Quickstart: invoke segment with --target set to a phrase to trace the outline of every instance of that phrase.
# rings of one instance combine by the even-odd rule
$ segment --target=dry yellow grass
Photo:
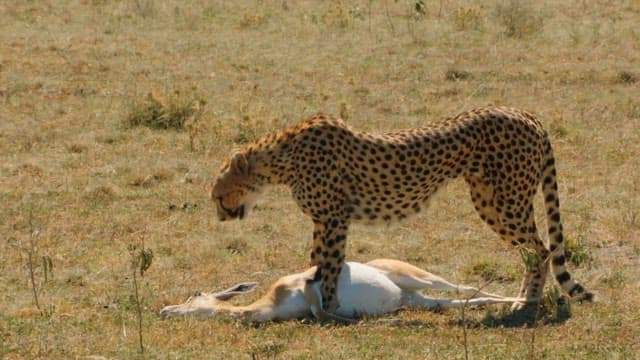
[[[468,326],[467,349],[471,358],[635,358],[639,352],[640,316],[640,162],[640,66],[640,2],[541,1],[515,6],[513,1],[425,1],[424,15],[416,12],[415,1],[191,1],[109,0],[29,1],[7,0],[0,2],[0,296],[0,358],[81,358],[93,355],[114,358],[138,357],[137,324],[127,246],[142,243],[155,251],[154,263],[140,280],[146,356],[158,358],[464,358],[463,328]],[[294,322],[253,327],[230,321],[183,319],[161,322],[156,313],[165,304],[181,301],[193,290],[219,288],[241,281],[258,281],[265,286],[279,276],[306,267],[312,226],[293,204],[286,189],[274,188],[245,222],[218,223],[206,198],[207,183],[233,148],[260,135],[292,124],[302,117],[317,112],[344,113],[355,128],[376,131],[413,127],[485,104],[510,105],[535,112],[551,132],[559,165],[561,203],[565,230],[587,260],[571,267],[572,273],[599,296],[597,304],[577,305],[546,316],[535,330],[535,354],[529,353],[533,331],[509,316],[504,308],[469,309],[462,323],[460,311],[442,313],[406,312],[391,317],[396,321],[371,320],[349,327],[306,325]],[[456,181],[439,194],[428,211],[403,223],[383,228],[352,227],[348,255],[353,261],[385,256],[405,260],[457,280],[484,285],[482,267],[506,276],[522,266],[518,256],[477,220],[463,185]],[[127,126],[126,120],[133,103],[150,93],[169,94],[199,94],[207,103],[196,133]],[[514,294],[519,284],[507,276],[486,286],[492,291]],[[27,261],[30,251],[34,260],[34,274],[41,311],[35,310]],[[44,283],[44,256],[51,258],[53,277]],[[193,152],[189,136],[196,134]]]

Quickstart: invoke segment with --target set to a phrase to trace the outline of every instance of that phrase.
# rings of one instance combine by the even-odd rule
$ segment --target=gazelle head
[[[164,317],[191,315],[206,317],[211,317],[226,314],[232,315],[237,315],[235,311],[236,307],[226,301],[237,295],[249,293],[255,290],[257,283],[253,282],[245,282],[239,283],[228,289],[220,292],[214,293],[196,292],[192,295],[182,304],[166,306],[160,311],[160,315]]]

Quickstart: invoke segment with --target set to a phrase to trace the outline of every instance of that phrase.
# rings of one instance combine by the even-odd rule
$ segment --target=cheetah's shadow
[[[542,326],[562,324],[571,318],[571,306],[567,303],[563,303],[549,308],[543,305],[535,306],[528,306],[521,310],[515,311],[508,310],[496,312],[487,312],[483,319],[478,319],[473,316],[465,319],[457,316],[447,322],[449,326],[461,327],[464,326],[472,328],[480,327],[491,328],[532,328],[538,326]],[[366,320],[359,325],[361,326],[374,327],[378,326],[401,327],[410,328],[414,327],[425,328],[434,328],[438,326],[429,321],[417,320],[389,319],[371,319],[371,321]],[[445,313],[460,315],[455,311],[450,311]],[[311,323],[315,322],[311,319]]]
[[[548,308],[544,306],[530,306],[518,311],[508,312],[503,314],[489,313],[479,322],[485,327],[494,328],[502,327],[507,328],[519,328],[526,327],[528,328],[543,325],[555,325],[564,323],[571,318],[571,308],[570,304],[560,304],[552,308]]]

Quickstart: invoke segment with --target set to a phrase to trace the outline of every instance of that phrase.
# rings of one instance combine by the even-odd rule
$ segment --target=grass
[[[485,282],[490,282],[494,281],[503,282],[512,282],[520,279],[516,279],[521,276],[519,271],[516,271],[514,267],[501,266],[501,263],[494,261],[483,260],[471,263],[464,269],[463,274],[469,279],[478,278]]]
[[[460,6],[452,12],[452,21],[455,26],[456,30],[460,31],[477,30],[477,31],[482,30],[484,20],[484,16],[483,12],[480,7],[468,7]]]
[[[637,96],[640,6],[635,2],[615,3],[478,1],[336,1],[324,2],[85,0],[23,2],[11,0],[0,3],[0,284],[0,358],[138,358],[140,328],[143,332],[145,357],[159,358],[463,358],[524,358],[633,358],[639,351],[636,334],[640,333],[639,207],[640,101]],[[183,301],[192,291],[221,289],[241,281],[259,281],[263,290],[278,277],[307,267],[312,225],[291,200],[289,189],[273,188],[244,222],[218,222],[206,195],[208,183],[235,148],[263,134],[294,124],[302,117],[318,112],[345,113],[351,126],[368,131],[384,131],[419,126],[485,104],[509,105],[534,111],[551,133],[558,167],[562,217],[566,238],[574,240],[569,270],[596,295],[599,302],[547,309],[534,330],[503,307],[473,308],[443,313],[409,311],[347,327],[321,326],[292,322],[253,326],[226,320],[182,319],[163,321],[156,314],[162,306]],[[512,295],[517,293],[523,264],[520,256],[489,231],[476,216],[463,183],[457,180],[442,190],[422,215],[388,227],[352,226],[347,257],[361,261],[387,256],[411,262],[450,279],[487,286],[484,290]],[[144,236],[146,247],[154,250],[153,266],[137,281],[140,310],[137,314],[127,247]],[[183,125],[131,126],[129,119],[137,112],[156,120],[185,119]],[[37,219],[38,237],[30,251],[29,218]],[[537,206],[539,230],[544,238],[544,210]],[[558,296],[548,287],[549,305]],[[37,292],[39,312],[34,302],[33,283]],[[254,300],[258,292],[239,301]],[[146,96],[152,93],[159,106]]]
[[[201,103],[201,99],[192,99],[175,91],[168,100],[162,100],[157,97],[153,93],[149,93],[143,100],[132,103],[126,122],[130,126],[145,126],[154,129],[169,129],[182,130],[186,128],[190,118],[198,111]]]
[[[498,2],[494,9],[494,14],[498,23],[502,25],[504,34],[509,37],[522,38],[532,35],[542,30],[544,23],[545,15],[533,9],[533,1],[523,0],[507,0]],[[474,14],[468,12],[463,15],[468,18],[470,14]]]

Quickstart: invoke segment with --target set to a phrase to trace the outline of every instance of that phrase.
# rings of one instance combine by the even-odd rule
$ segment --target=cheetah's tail
[[[565,266],[566,259],[565,257],[563,231],[559,209],[559,198],[554,155],[550,142],[547,142],[546,151],[543,162],[542,177],[542,189],[544,198],[549,237],[551,264],[551,268],[555,278],[562,288],[564,292],[570,295],[572,299],[590,301],[594,300],[594,294],[588,291],[573,278],[567,270]]]

